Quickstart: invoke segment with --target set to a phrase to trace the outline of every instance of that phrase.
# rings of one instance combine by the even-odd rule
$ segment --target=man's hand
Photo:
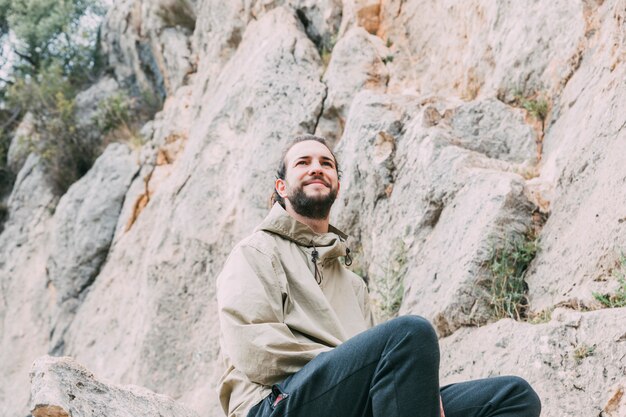
[[[440,413],[441,417],[445,417],[445,416],[442,400],[440,395]]]

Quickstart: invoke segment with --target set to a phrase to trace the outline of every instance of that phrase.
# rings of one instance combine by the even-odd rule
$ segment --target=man
[[[217,280],[218,311],[221,329],[221,345],[226,371],[220,382],[220,400],[225,413],[231,417],[293,416],[354,417],[368,416],[383,417],[459,417],[487,416],[536,417],[540,412],[540,402],[532,388],[522,379],[515,377],[500,377],[439,387],[439,348],[435,332],[425,319],[415,316],[400,317],[374,327],[365,283],[341,264],[340,257],[351,262],[344,234],[329,224],[329,211],[340,189],[338,161],[323,139],[308,135],[297,137],[286,151],[281,162],[275,184],[274,205],[270,213],[252,235],[242,241],[234,248]]]

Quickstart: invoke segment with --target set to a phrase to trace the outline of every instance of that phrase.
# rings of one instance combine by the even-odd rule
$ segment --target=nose
[[[309,165],[309,173],[310,175],[322,173],[322,166],[318,160],[313,160]]]

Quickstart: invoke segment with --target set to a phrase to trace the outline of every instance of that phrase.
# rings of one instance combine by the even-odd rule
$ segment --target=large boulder
[[[31,370],[31,386],[30,409],[33,417],[105,416],[110,417],[134,417],[163,415],[174,417],[197,417],[197,414],[165,396],[154,393],[144,388],[130,385],[122,386],[99,380],[89,371],[69,357],[56,357],[44,356],[35,361]]]

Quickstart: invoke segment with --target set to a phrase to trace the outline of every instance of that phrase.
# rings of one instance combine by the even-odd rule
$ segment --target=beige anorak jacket
[[[229,417],[246,417],[248,410],[270,393],[270,387],[296,372],[320,353],[328,351],[374,324],[368,301],[368,294],[363,280],[340,264],[338,257],[346,255],[345,234],[331,226],[329,233],[318,234],[292,217],[277,203],[263,222],[252,235],[242,241],[234,248],[217,280],[218,312],[221,330],[220,341],[225,372],[219,383],[219,395],[222,407]],[[312,253],[315,248],[320,255],[317,264],[323,278],[320,285],[315,280]]]

